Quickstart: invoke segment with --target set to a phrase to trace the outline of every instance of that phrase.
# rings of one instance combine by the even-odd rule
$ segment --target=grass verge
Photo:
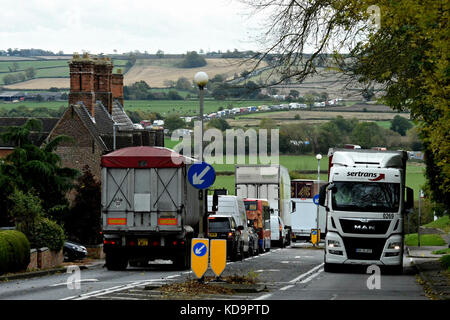
[[[422,246],[441,246],[446,245],[446,243],[439,234],[424,234],[420,236],[421,247]],[[418,246],[418,234],[416,233],[412,233],[414,234],[409,234],[405,236],[405,244],[408,246]]]

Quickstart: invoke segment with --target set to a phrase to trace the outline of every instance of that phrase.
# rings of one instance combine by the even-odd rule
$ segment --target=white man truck
[[[175,265],[184,268],[190,268],[190,253],[191,239],[198,236],[200,216],[200,207],[199,192],[188,181],[187,172],[192,162],[168,148],[144,146],[119,149],[101,157],[102,173],[102,208],[104,247],[106,266],[109,270],[124,270],[128,264],[146,265],[149,261],[159,259],[172,260]]]
[[[413,191],[405,186],[407,154],[405,151],[385,151],[358,149],[330,149],[328,154],[329,158],[329,182],[320,189],[319,205],[325,206],[327,213],[327,229],[325,242],[326,246],[324,261],[326,272],[332,271],[336,265],[349,264],[389,266],[397,273],[401,273],[403,269],[404,230],[403,226],[404,216],[413,206]]]
[[[278,164],[270,165],[236,165],[235,170],[235,194],[240,197],[245,198],[267,199],[271,210],[273,210],[273,214],[279,216],[283,221],[285,230],[280,233],[285,234],[284,239],[280,239],[280,246],[290,245],[292,233],[291,222],[291,218],[292,206],[290,196],[291,183],[288,170],[284,167]]]

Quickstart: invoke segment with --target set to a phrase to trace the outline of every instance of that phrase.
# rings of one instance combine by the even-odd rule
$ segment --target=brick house
[[[99,180],[101,176],[100,157],[114,150],[114,141],[117,149],[132,146],[164,146],[164,139],[163,130],[150,130],[134,129],[133,124],[123,108],[123,74],[112,74],[113,66],[109,58],[91,58],[87,53],[81,57],[74,53],[73,59],[69,62],[70,78],[69,107],[51,131],[47,137],[47,141],[59,135],[67,135],[75,138],[75,143],[64,143],[59,146],[56,151],[61,158],[63,166],[75,168],[81,171],[88,164],[92,172]]]

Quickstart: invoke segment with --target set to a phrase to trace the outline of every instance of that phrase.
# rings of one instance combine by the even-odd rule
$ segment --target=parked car
[[[70,261],[81,260],[87,257],[87,249],[83,246],[80,244],[70,241],[66,241],[64,244],[63,249],[64,261]]]
[[[217,215],[213,215],[208,217],[208,239],[226,239],[227,243],[227,256],[230,260],[235,261],[240,257],[242,260],[243,254],[243,242],[241,239],[241,232],[234,219],[232,216]]]

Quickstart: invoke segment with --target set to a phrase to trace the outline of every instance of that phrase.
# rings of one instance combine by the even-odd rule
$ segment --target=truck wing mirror
[[[244,226],[240,225],[242,226],[239,226],[238,225],[237,230],[242,231],[244,230]]]
[[[212,211],[217,212],[218,210],[218,196],[215,192],[213,196]]]
[[[412,188],[406,187],[406,200],[405,209],[408,210],[408,211],[413,209],[414,207],[414,193]]]
[[[330,185],[328,184],[326,184],[320,187],[319,196],[319,205],[321,206],[325,206],[326,193],[328,189],[326,188]]]
[[[292,208],[291,213],[294,213],[296,210],[296,202],[295,201],[291,201],[292,205]]]

